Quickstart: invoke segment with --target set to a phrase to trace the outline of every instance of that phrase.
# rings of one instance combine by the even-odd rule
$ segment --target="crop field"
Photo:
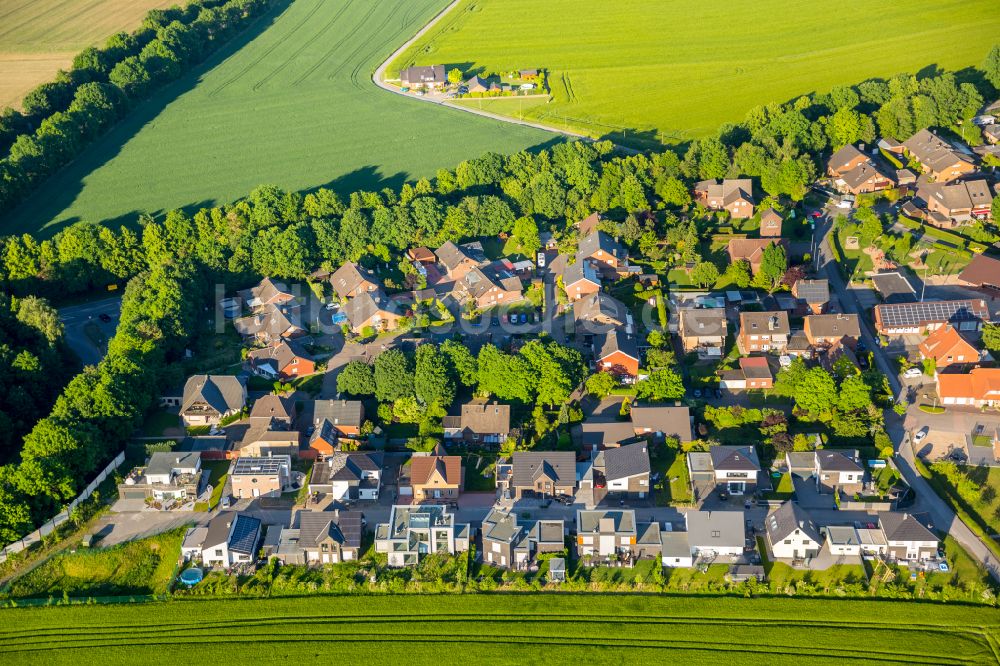
[[[69,221],[134,222],[138,213],[226,203],[265,183],[293,190],[327,186],[343,191],[397,186],[491,150],[510,152],[556,140],[552,134],[434,106],[377,89],[369,77],[386,57],[447,4],[445,0],[278,0],[274,12],[196,70],[139,107],[121,124],[43,186],[31,199],[0,221],[0,234],[31,231],[49,235]]]
[[[134,29],[150,9],[167,7],[177,4],[176,0],[4,0],[0,5],[0,108],[19,105],[23,95],[39,84],[51,80],[59,69],[68,69],[74,56],[85,47],[98,44],[117,31]]]
[[[456,661],[456,650],[473,663],[566,663],[571,659],[610,660],[614,663],[648,663],[665,657],[673,663],[708,664],[736,661],[775,664],[848,663],[929,664],[996,663],[997,617],[994,612],[955,606],[917,606],[892,602],[809,601],[777,599],[709,598],[694,599],[625,595],[549,595],[358,597],[308,597],[243,601],[178,601],[137,605],[43,607],[0,610],[0,659],[6,664],[63,664],[97,659],[103,663],[175,664],[180,653],[190,662],[217,662],[221,653],[226,663],[313,663],[326,656],[341,662],[429,664]]]
[[[522,109],[525,118],[641,146],[674,142],[711,133],[723,122],[738,121],[755,105],[785,101],[807,93],[903,72],[915,73],[931,66],[953,69],[980,64],[1000,33],[1000,15],[993,0],[898,0],[889,14],[876,16],[864,0],[824,3],[807,0],[735,0],[731,2],[705,2],[701,0],[624,0],[611,4],[594,0],[464,0],[445,19],[415,43],[388,68],[388,77],[409,64],[439,64],[489,72],[536,68],[547,69],[553,102]],[[504,100],[495,112],[514,116],[518,110]]]

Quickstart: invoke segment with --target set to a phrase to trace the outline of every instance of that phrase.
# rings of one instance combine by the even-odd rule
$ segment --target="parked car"
[[[923,374],[922,369],[917,367],[913,367],[905,371],[903,376],[908,379],[919,378]]]
[[[229,509],[231,505],[231,496],[228,494],[224,494],[221,499],[221,509]]]
[[[920,444],[927,436],[929,432],[929,427],[926,426],[922,428],[914,435],[913,440],[914,444]]]

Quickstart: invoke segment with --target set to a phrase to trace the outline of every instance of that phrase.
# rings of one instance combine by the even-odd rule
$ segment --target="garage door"
[[[146,494],[145,490],[139,489],[123,489],[122,494],[122,499],[131,500],[142,500],[146,498]]]

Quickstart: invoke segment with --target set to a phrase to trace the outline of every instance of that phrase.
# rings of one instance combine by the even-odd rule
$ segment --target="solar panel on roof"
[[[974,301],[967,301],[931,301],[919,303],[883,305],[879,306],[881,318],[884,325],[889,327],[916,326],[922,323],[937,321],[969,321],[981,319],[988,315],[979,309]]]
[[[238,552],[251,553],[255,545],[255,539],[259,524],[259,520],[245,516],[239,516],[236,521],[230,541],[230,549]]]

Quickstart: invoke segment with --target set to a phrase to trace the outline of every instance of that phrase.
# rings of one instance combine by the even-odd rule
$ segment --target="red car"
[[[814,218],[818,218],[822,217],[822,213],[819,211],[815,211],[811,213],[811,216]]]

